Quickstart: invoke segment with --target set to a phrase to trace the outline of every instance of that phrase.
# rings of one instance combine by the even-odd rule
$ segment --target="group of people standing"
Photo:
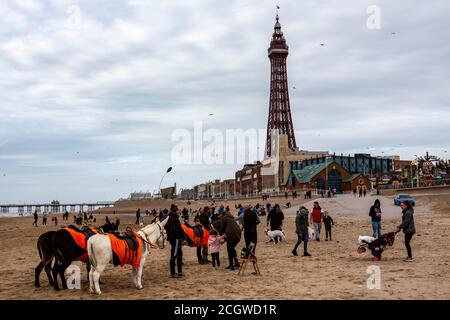
[[[226,242],[229,264],[225,269],[233,270],[240,266],[235,248],[241,240],[241,230],[234,217],[229,210],[222,210],[220,215],[213,214],[209,207],[205,207],[201,211],[194,219],[194,222],[207,230],[209,235],[208,242],[209,253],[211,254],[213,267],[220,267],[220,260],[219,253],[221,245]],[[177,206],[173,204],[170,209],[168,215],[168,221],[165,226],[168,240],[171,246],[171,252],[169,264],[170,270],[170,276],[174,278],[179,278],[185,276],[182,271],[183,265],[183,257],[182,246],[186,239],[186,235],[181,225],[181,220],[183,212],[179,210]],[[208,251],[200,246],[197,249],[197,256],[202,264],[212,262],[207,259]],[[244,216],[244,223],[250,221],[248,216]],[[251,230],[247,230],[246,236],[251,237]],[[249,224],[246,224],[249,229]]]
[[[414,218],[414,209],[409,201],[404,201],[399,204],[402,210],[402,223],[397,226],[396,232],[403,231],[405,237],[404,240],[405,247],[407,251],[408,256],[403,260],[406,262],[410,262],[414,261],[412,254],[412,250],[410,244],[411,240],[413,236],[416,232]],[[382,217],[381,202],[377,198],[374,203],[371,207],[369,211],[369,215],[371,218],[372,227],[373,231],[373,238],[377,238],[381,237],[382,233],[382,229],[381,222]]]
[[[301,206],[299,210],[296,214],[295,222],[296,226],[297,241],[292,251],[293,256],[298,256],[297,249],[303,241],[304,249],[304,256],[311,256],[307,250],[308,242],[310,238],[310,232],[309,227],[311,223],[314,228],[314,236],[316,241],[320,241],[320,235],[322,227],[322,223],[325,227],[326,233],[326,241],[332,241],[331,229],[334,224],[333,219],[329,215],[327,211],[322,210],[322,209],[317,201],[313,202],[313,207],[310,217],[308,209],[304,206]]]
[[[197,254],[200,263],[212,263],[213,267],[220,267],[220,258],[219,254],[221,246],[226,243],[229,264],[226,269],[233,270],[239,267],[239,263],[236,248],[241,239],[242,230],[244,235],[245,245],[248,249],[252,243],[254,254],[258,240],[257,229],[261,222],[259,211],[250,205],[243,206],[239,205],[237,216],[233,215],[229,208],[220,207],[216,212],[215,207],[206,207],[195,212],[194,223],[209,231],[208,250],[197,247]],[[319,206],[316,200],[310,213],[304,205],[297,211],[295,220],[297,240],[291,254],[298,256],[297,249],[303,242],[303,256],[312,256],[308,251],[308,242],[311,238],[320,241],[322,224],[325,228],[325,241],[332,241],[332,228],[335,224],[331,216]],[[167,238],[171,246],[170,260],[169,264],[171,277],[176,278],[183,277],[183,253],[182,246],[186,239],[186,235],[181,225],[181,218],[187,223],[190,211],[186,209],[180,210],[174,203],[163,217],[170,217],[165,227],[167,234]],[[407,202],[402,202],[401,206],[403,214],[402,223],[397,227],[398,231],[402,230],[405,234],[405,245],[409,256],[404,261],[413,261],[410,242],[415,230],[413,215],[414,211],[411,205]],[[278,203],[272,207],[267,203],[267,230],[283,230],[284,215]],[[382,214],[380,201],[376,199],[369,212],[371,219],[374,239],[380,237],[382,233],[381,220]],[[207,260],[208,251],[211,255],[212,261]],[[137,216],[137,223],[141,217]],[[278,238],[273,241],[278,242]]]

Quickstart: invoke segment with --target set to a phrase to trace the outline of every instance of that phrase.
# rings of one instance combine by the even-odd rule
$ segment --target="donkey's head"
[[[168,217],[162,221],[157,221],[141,229],[141,230],[145,235],[146,239],[150,244],[151,245],[155,247],[157,246],[161,249],[163,249],[165,245],[165,240],[166,238],[164,232],[164,227],[168,221]]]

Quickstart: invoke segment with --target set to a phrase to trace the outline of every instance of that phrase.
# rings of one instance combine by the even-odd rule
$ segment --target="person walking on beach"
[[[360,188],[359,191],[359,197],[361,198],[363,193],[362,188]]]
[[[310,220],[314,227],[315,231],[316,241],[320,241],[320,234],[322,223],[323,215],[322,210],[317,201],[315,201],[313,205],[313,208]]]
[[[38,218],[38,214],[36,209],[33,215],[34,218],[34,222],[31,224],[36,227],[38,226],[37,224]]]
[[[136,212],[136,220],[135,224],[139,225],[140,223],[140,219],[141,215],[140,212],[140,208],[138,208]]]
[[[303,240],[304,248],[304,256],[311,256],[308,252],[307,248],[309,235],[308,234],[309,218],[308,220],[309,211],[305,208],[307,207],[302,206],[298,212],[297,210],[295,222],[296,226],[296,231],[298,239],[292,251],[293,256],[298,256],[297,251],[298,246],[300,245]]]
[[[326,240],[324,241],[332,241],[332,237],[331,232],[332,226],[334,225],[334,221],[333,220],[329,215],[327,211],[324,211],[323,214],[323,222],[325,227],[326,235]]]
[[[364,187],[363,192],[364,197],[366,197],[367,191],[366,187],[365,189]]]
[[[379,199],[376,199],[374,203],[371,207],[369,212],[369,216],[371,217],[373,233],[373,237],[375,238],[379,238],[380,237],[382,233],[381,220],[382,211],[381,210],[381,205]]]
[[[357,193],[356,187],[355,189],[354,187],[353,192],[354,197],[356,197]]]
[[[416,232],[414,220],[414,210],[411,205],[410,201],[405,201],[400,204],[402,211],[402,223],[396,228],[398,228],[397,232],[399,232],[401,229],[405,235],[405,246],[407,250],[408,256],[403,260],[406,262],[410,262],[414,261],[410,244],[411,239]]]
[[[47,224],[47,218],[48,214],[45,210],[43,213],[43,215],[42,224],[45,225]]]
[[[180,222],[178,213],[178,209],[176,205],[172,204],[170,209],[169,216],[168,220],[165,226],[166,231],[168,240],[171,245],[171,251],[169,264],[170,270],[170,276],[173,278],[179,278],[184,276],[182,269],[183,261],[182,244],[185,239],[185,234],[183,230]],[[175,272],[177,268],[178,273]]]
[[[250,243],[254,243],[253,252],[254,254],[257,242],[257,225],[261,222],[259,217],[256,213],[251,207],[252,206],[246,206],[244,209],[243,224],[245,244],[248,249],[250,245]]]

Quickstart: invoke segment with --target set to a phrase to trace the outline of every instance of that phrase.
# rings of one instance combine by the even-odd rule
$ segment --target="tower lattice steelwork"
[[[286,134],[288,137],[288,144],[289,148],[296,148],[296,144],[290,108],[288,88],[286,60],[288,53],[288,46],[281,30],[278,14],[276,16],[276,22],[274,27],[274,31],[268,52],[268,56],[270,60],[271,66],[270,98],[267,130],[266,149],[266,157],[271,157],[274,151],[272,148],[272,130],[275,129],[281,134]]]

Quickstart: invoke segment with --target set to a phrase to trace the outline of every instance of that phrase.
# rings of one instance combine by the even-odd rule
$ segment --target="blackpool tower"
[[[278,134],[283,134],[287,135],[288,141],[288,147],[291,149],[296,149],[296,144],[290,107],[288,88],[286,60],[288,53],[288,46],[281,30],[278,14],[276,16],[276,22],[274,27],[274,31],[268,52],[268,56],[270,60],[271,70],[270,92],[269,109],[265,155],[269,159],[274,152],[272,143],[273,139],[272,135],[274,131],[278,131]]]

